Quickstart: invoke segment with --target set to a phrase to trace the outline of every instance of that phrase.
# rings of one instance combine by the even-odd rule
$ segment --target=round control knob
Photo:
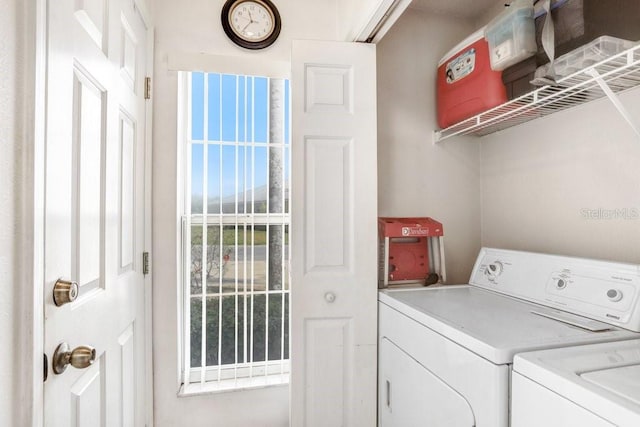
[[[485,271],[487,275],[488,275],[490,279],[494,278],[498,276],[502,273],[503,269],[503,264],[499,261],[495,261],[487,266],[487,268]]]
[[[334,302],[336,298],[335,294],[331,292],[327,292],[324,296],[325,300],[329,303],[333,303]]]
[[[621,291],[617,289],[609,289],[606,294],[609,300],[613,302],[615,302],[620,301],[623,297],[623,295]]]
[[[566,281],[563,279],[558,279],[556,283],[556,288],[561,290],[565,288],[567,285]]]

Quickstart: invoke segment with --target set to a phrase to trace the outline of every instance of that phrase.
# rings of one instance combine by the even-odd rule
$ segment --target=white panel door
[[[142,270],[142,257],[144,237],[144,175],[145,115],[144,82],[146,62],[146,29],[133,0],[57,0],[48,2],[48,62],[47,67],[45,221],[45,328],[44,347],[49,362],[48,377],[44,386],[44,426],[141,426],[145,425],[144,398],[144,286]],[[81,370],[70,365],[61,373],[53,372],[54,352],[63,341],[72,349],[87,345],[95,349],[95,362]],[[58,307],[54,304],[53,287],[59,278],[77,282],[78,294],[76,300]]]
[[[377,178],[375,45],[332,42],[294,41],[292,56],[293,135],[292,150],[292,264],[291,325],[292,331],[291,426],[374,426],[376,419],[377,272],[376,268],[377,216]]]

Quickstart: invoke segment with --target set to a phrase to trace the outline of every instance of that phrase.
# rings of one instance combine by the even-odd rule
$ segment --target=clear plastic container
[[[587,44],[557,58],[554,65],[556,77],[565,77],[595,64],[632,47],[639,43],[608,36],[602,36]],[[549,63],[537,68],[535,74],[535,78],[546,76],[548,72]]]
[[[485,37],[489,45],[491,68],[495,70],[500,71],[533,55],[538,51],[536,43],[533,0],[514,0],[509,7],[491,21],[486,28]]]

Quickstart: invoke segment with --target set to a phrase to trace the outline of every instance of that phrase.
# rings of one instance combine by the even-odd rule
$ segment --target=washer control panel
[[[572,313],[599,320],[628,329],[640,332],[640,266],[636,265],[536,253],[484,248],[480,251],[470,279],[470,284]]]
[[[564,299],[569,299],[604,307],[617,311],[624,311],[628,310],[632,302],[631,298],[624,298],[625,294],[631,296],[635,294],[631,278],[624,278],[618,274],[612,274],[608,271],[575,272],[569,269],[552,273],[546,287],[549,299],[562,303],[571,304]]]

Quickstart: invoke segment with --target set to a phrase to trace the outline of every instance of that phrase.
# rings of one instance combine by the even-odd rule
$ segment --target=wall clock
[[[275,42],[279,35],[281,27],[281,19],[278,11],[275,5],[269,0],[227,0],[222,9],[221,18],[223,28],[228,37],[235,43],[243,48],[252,49],[262,49],[271,45]]]

